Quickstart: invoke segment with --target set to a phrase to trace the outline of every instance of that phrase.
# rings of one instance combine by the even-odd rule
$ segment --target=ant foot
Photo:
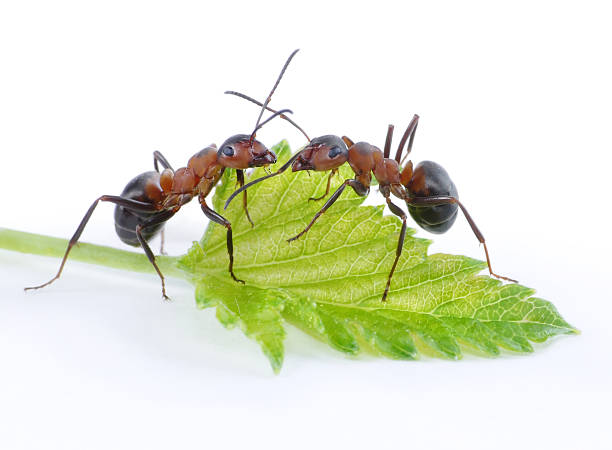
[[[324,197],[325,199],[325,195],[321,196],[316,198],[312,197],[307,200],[309,201],[318,201],[323,199]]]
[[[518,281],[507,277],[496,274],[492,272],[490,272],[490,275],[496,278],[510,282],[514,283],[518,283]]]
[[[389,287],[387,285],[387,287],[384,292],[381,299],[381,302],[386,303],[388,294]]]
[[[240,283],[245,284],[245,281],[237,278],[232,272],[231,275],[234,280],[235,281]]]
[[[162,296],[164,301],[169,301],[173,300],[171,298],[167,296],[165,288],[165,287],[166,286],[162,287]]]
[[[287,239],[288,244],[289,243],[296,240],[300,238],[304,233],[303,232],[289,239]]]

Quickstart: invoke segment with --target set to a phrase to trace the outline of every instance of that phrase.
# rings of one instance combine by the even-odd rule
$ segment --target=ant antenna
[[[283,109],[279,111],[277,111],[264,121],[264,122],[260,123],[254,131],[252,137],[254,137],[256,131],[263,127],[266,124],[275,118],[279,116],[281,116],[286,113],[292,114],[294,112],[289,109]]]
[[[400,165],[402,164],[411,151],[415,134],[416,129],[418,125],[419,115],[415,114],[412,119],[407,128],[399,144],[395,159]],[[410,136],[409,144],[408,142],[407,152],[403,159],[401,159],[401,155],[405,144]]]
[[[384,150],[384,158],[389,158],[392,139],[394,129],[394,125],[390,124],[389,123]]]
[[[296,153],[280,168],[275,172],[269,174],[255,180],[251,181],[233,192],[227,200],[223,208],[226,209],[233,199],[233,198],[250,187],[266,179],[279,175],[289,168],[293,163],[302,153],[301,151]]]
[[[249,142],[251,146],[253,141],[255,138],[256,131],[260,128],[260,121],[263,115],[263,113],[271,99],[272,96],[275,91],[287,68],[292,59],[299,50],[300,49],[295,49],[291,54],[287,60],[280,73],[271,91],[263,105],[257,120],[255,128],[250,138]]]
[[[263,107],[264,105],[260,102],[244,94],[234,91],[226,91],[223,93],[227,94],[234,95],[249,101],[259,106]],[[281,114],[280,117],[286,120],[301,132],[306,138],[310,142],[311,140],[305,131],[291,119],[283,114]],[[271,112],[276,113],[277,111],[267,106],[266,105],[265,109]]]

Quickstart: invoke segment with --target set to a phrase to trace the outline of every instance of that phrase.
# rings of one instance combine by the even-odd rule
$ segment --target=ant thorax
[[[172,189],[172,194],[184,194],[193,193],[195,187],[199,181],[193,169],[189,167],[179,168],[174,174]]]
[[[197,154],[189,160],[188,167],[182,167],[173,172],[169,169],[164,170],[160,176],[160,186],[162,187],[164,196],[163,207],[181,206],[189,201],[194,197],[199,195],[204,197],[209,194],[212,189],[219,179],[223,171],[223,167],[216,162],[216,149],[214,152],[214,157],[206,157],[207,154],[206,149]]]
[[[219,165],[217,159],[217,148],[215,144],[211,144],[191,157],[188,162],[187,167],[193,169],[195,175],[199,178],[205,177],[210,179],[212,175],[208,173]]]
[[[206,172],[205,176],[200,179],[195,189],[200,196],[206,197],[217,183],[221,177],[225,168],[218,164],[212,164]]]
[[[376,164],[373,171],[374,175],[378,182],[380,186],[387,185],[401,185],[400,176],[400,168],[398,164],[394,159],[384,158]]]
[[[195,179],[192,186],[185,185],[185,188],[191,188],[190,192],[194,195],[208,195],[221,176],[224,167],[218,162],[218,150],[215,144],[211,144],[199,152],[192,156],[188,162],[187,168],[193,172]]]
[[[374,173],[380,183],[381,181],[376,174],[376,168],[382,164],[383,160],[383,154],[380,149],[366,142],[359,142],[352,145],[348,150],[348,162],[352,169],[355,173],[355,177],[363,186],[368,187],[371,185],[372,173]]]

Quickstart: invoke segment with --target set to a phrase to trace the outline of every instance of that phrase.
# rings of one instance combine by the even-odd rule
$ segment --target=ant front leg
[[[227,229],[227,249],[229,257],[229,271],[233,279],[237,282],[244,284],[244,281],[236,277],[233,271],[233,264],[234,260],[233,255],[233,247],[232,228],[230,222],[222,216],[209,207],[206,203],[205,199],[201,195],[199,199],[203,213],[212,221],[223,226]]]
[[[386,194],[385,198],[391,212],[397,216],[402,220],[402,227],[400,233],[397,247],[395,260],[389,273],[387,282],[381,301],[385,302],[387,297],[390,286],[391,280],[402,252],[405,238],[407,222],[407,216],[402,209],[393,203],[391,201],[389,194]]]
[[[347,186],[351,186],[358,195],[363,196],[367,196],[369,192],[369,187],[365,186],[357,180],[353,179],[348,179],[336,190],[320,210],[316,214],[311,221],[302,232],[295,236],[287,240],[287,243],[298,239],[306,233],[313,225],[320,216],[338,199],[346,187]]]
[[[457,198],[448,196],[432,196],[430,197],[406,197],[405,200],[407,205],[417,206],[435,206],[447,204],[457,204],[462,211],[472,230],[478,240],[484,247],[488,268],[491,276],[508,281],[517,283],[517,281],[513,279],[499,275],[493,272],[488,251],[483,234],[479,230],[474,221],[464,206]]]
[[[247,205],[247,192],[246,188],[243,192],[243,206],[246,216],[252,227],[254,226],[254,224],[250,216]],[[244,186],[245,179],[244,176],[244,170],[240,169],[236,169],[237,179],[238,184],[240,188]]]
[[[337,169],[332,169],[329,176],[328,177],[326,189],[325,194],[319,197],[314,198],[312,197],[307,200],[311,201],[318,201],[324,198],[329,194],[331,182],[332,177],[337,173]]]
[[[129,199],[118,196],[103,195],[94,201],[86,213],[73,236],[70,240],[57,273],[52,279],[45,283],[38,286],[24,288],[25,291],[39,289],[44,287],[52,283],[60,277],[69,254],[72,248],[78,241],[84,229],[92,215],[97,205],[101,201],[110,202],[127,208],[135,211],[148,212],[154,212],[158,210],[154,204],[147,203]]]

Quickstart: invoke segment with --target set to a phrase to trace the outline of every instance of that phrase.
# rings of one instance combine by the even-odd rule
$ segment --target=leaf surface
[[[285,320],[345,353],[356,354],[362,349],[386,357],[397,359],[415,359],[419,352],[454,359],[461,358],[462,348],[469,347],[484,355],[497,356],[502,348],[517,352],[533,352],[532,342],[542,342],[555,335],[576,333],[575,329],[564,320],[550,302],[534,297],[532,289],[516,284],[507,284],[480,274],[486,263],[468,257],[442,254],[426,255],[430,241],[412,236],[416,230],[408,229],[402,255],[393,278],[387,302],[380,301],[395,254],[401,223],[394,215],[383,216],[383,206],[360,206],[364,199],[348,189],[302,238],[291,243],[286,241],[302,230],[324,203],[307,200],[324,194],[328,173],[287,172],[248,189],[249,210],[255,226],[249,226],[239,197],[223,212],[223,204],[236,187],[235,172],[227,170],[217,188],[212,202],[214,209],[233,223],[235,272],[246,284],[235,283],[229,276],[225,228],[211,222],[203,236],[180,261],[180,266],[196,285],[196,302],[201,308],[216,306],[218,319],[227,327],[238,326],[261,346],[276,373],[281,369],[284,354]],[[284,141],[273,148],[278,157],[274,170],[290,157],[289,145]],[[332,190],[354,174],[346,163],[332,181]],[[252,180],[266,173],[258,167],[252,174]]]

